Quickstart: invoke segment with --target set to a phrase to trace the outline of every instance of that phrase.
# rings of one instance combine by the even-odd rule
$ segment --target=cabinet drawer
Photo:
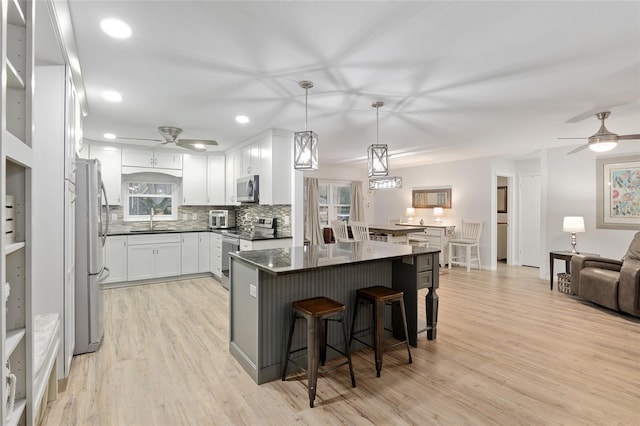
[[[424,255],[422,256],[417,256],[416,265],[417,271],[419,272],[428,271],[432,269],[433,268],[432,261],[432,256],[430,255]]]
[[[431,280],[432,272],[430,271],[424,271],[422,272],[418,272],[417,275],[417,285],[418,289],[427,288],[431,288],[432,286]]]

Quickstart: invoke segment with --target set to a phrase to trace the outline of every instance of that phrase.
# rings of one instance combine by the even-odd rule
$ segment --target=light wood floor
[[[319,379],[315,409],[308,406],[306,379],[293,379],[256,385],[228,352],[228,294],[217,281],[208,278],[109,290],[105,292],[105,339],[99,352],[75,357],[67,388],[49,407],[44,425],[160,425],[421,424],[469,425],[488,424],[638,425],[640,421],[640,322],[548,289],[548,281],[537,279],[538,269],[501,266],[497,272],[455,269],[441,277],[438,339],[430,342],[421,334],[418,347],[412,349],[413,365],[406,364],[406,352],[400,348],[385,354],[382,377],[376,378],[372,352],[368,349],[353,354],[358,388],[351,389],[347,369],[336,370]]]

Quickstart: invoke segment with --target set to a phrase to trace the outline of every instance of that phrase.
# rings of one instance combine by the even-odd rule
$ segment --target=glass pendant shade
[[[386,144],[372,144],[368,149],[368,177],[383,176],[388,176],[388,148]]]
[[[313,83],[309,81],[300,81],[299,86],[305,90],[305,131],[297,132],[294,133],[294,155],[293,159],[294,163],[294,169],[301,170],[318,170],[318,135],[312,131],[307,130],[307,107],[308,89],[313,88]]]
[[[312,131],[294,132],[294,169],[303,170],[318,170],[318,135]]]
[[[369,179],[369,190],[388,189],[398,189],[402,188],[402,177],[391,176],[393,177],[385,177],[373,178]]]

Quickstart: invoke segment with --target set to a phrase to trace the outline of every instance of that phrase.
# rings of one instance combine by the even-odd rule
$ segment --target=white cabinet
[[[121,149],[116,147],[96,145],[92,145],[89,150],[89,154],[90,158],[94,158],[99,160],[101,164],[102,179],[105,186],[108,201],[110,205],[122,205],[121,195],[122,193],[121,158]]]
[[[210,272],[214,274],[219,279],[222,275],[221,269],[222,261],[222,236],[217,233],[210,232],[210,237],[209,235],[210,243]]]
[[[415,244],[426,243],[427,247],[440,249],[439,258],[439,262],[441,266],[444,266],[448,260],[448,246],[449,240],[453,237],[455,230],[455,226],[437,225],[430,225],[425,228],[424,233],[412,233],[408,234],[408,242],[411,244]]]
[[[260,204],[270,205],[281,204],[291,204],[291,189],[293,136],[291,132],[271,129],[255,137],[251,143],[238,151],[227,154],[227,204],[233,204],[235,197],[228,192],[235,191],[235,178],[256,174],[260,176]],[[229,166],[233,166],[234,170],[229,170]]]
[[[292,238],[281,238],[277,239],[257,240],[250,240],[240,239],[240,251],[257,250],[269,249],[280,248],[287,248],[291,247],[292,242]]]
[[[221,155],[216,156],[207,156],[207,205],[226,205],[225,194],[225,157]]]
[[[227,154],[225,158],[225,205],[232,205],[236,204],[235,197],[235,190],[236,192],[235,183],[235,154]]]
[[[184,205],[207,205],[207,170],[208,162],[207,157],[190,154],[183,154],[183,166],[184,164],[182,187]]]
[[[182,170],[182,154],[169,152],[130,149],[128,148],[122,150],[122,166],[148,168],[169,169]]]
[[[198,235],[198,272],[205,273],[210,271],[210,251],[209,232],[199,232]]]
[[[169,276],[177,276],[181,274],[181,241],[180,234],[160,234],[156,235],[144,235],[128,236],[128,258],[127,273],[129,281],[146,279]]]
[[[182,263],[181,274],[188,274],[197,273],[199,268],[198,265],[199,257],[198,248],[199,250],[198,233],[185,233],[181,234],[182,244]]]
[[[108,236],[106,240],[105,249],[105,265],[109,270],[109,276],[104,282],[106,283],[123,282],[128,280],[127,272],[128,266],[127,236]]]

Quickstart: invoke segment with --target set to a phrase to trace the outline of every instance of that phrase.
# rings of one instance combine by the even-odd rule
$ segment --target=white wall
[[[556,250],[571,250],[570,234],[562,232],[563,216],[584,216],[585,232],[577,234],[577,249],[582,252],[598,253],[602,256],[619,259],[625,254],[631,240],[636,231],[628,230],[596,229],[596,158],[615,157],[640,154],[640,144],[627,141],[620,143],[615,150],[602,154],[596,154],[588,149],[572,155],[565,155],[570,151],[567,147],[548,150],[543,154],[543,170],[546,176],[546,184],[543,179],[543,194],[546,194],[546,234],[542,241],[546,243],[545,251]],[[545,262],[545,276],[548,277],[548,262]]]
[[[492,158],[482,158],[470,160],[429,165],[399,169],[394,169],[392,174],[403,177],[403,188],[398,190],[382,190],[372,191],[374,213],[372,224],[386,224],[389,217],[395,217],[404,216],[405,208],[411,206],[412,188],[417,187],[452,187],[452,209],[444,209],[443,224],[457,226],[456,230],[460,229],[462,219],[479,219],[483,221],[483,230],[480,243],[480,253],[484,268],[490,268],[491,262],[491,240],[496,220],[495,203],[496,191],[495,176],[492,184]],[[433,223],[432,209],[416,209],[415,222],[423,218],[425,223]]]

